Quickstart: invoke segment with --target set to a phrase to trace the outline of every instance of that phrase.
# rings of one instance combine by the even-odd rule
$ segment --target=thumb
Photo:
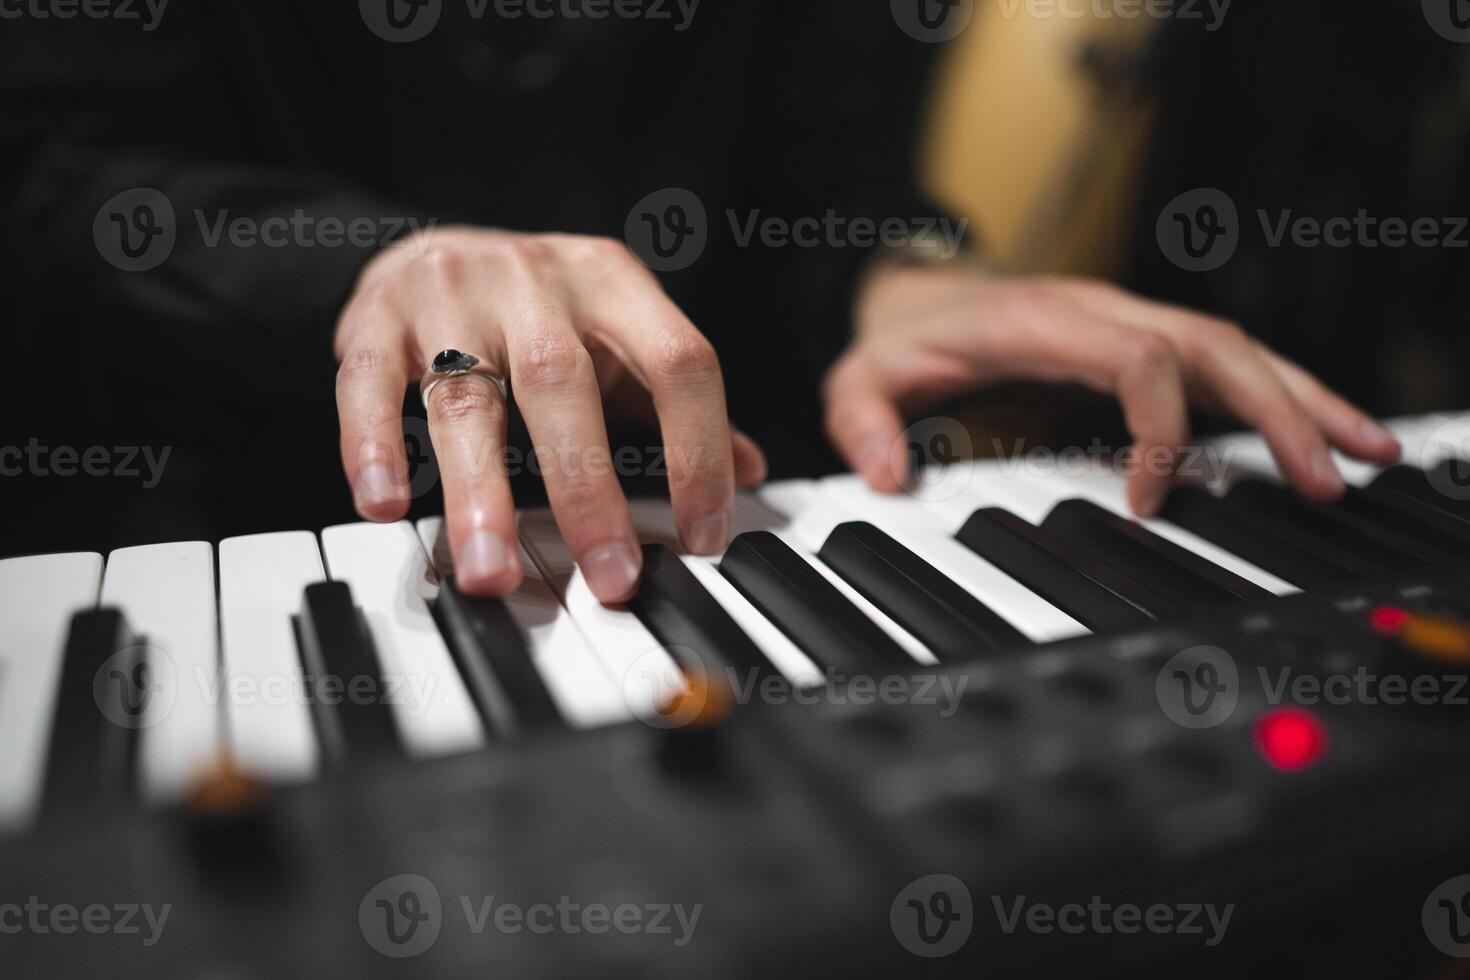
[[[897,491],[908,478],[908,457],[903,441],[903,418],[886,392],[879,367],[860,352],[850,351],[843,355],[828,374],[825,390],[827,434],[850,467],[861,475],[868,485],[881,492]]]

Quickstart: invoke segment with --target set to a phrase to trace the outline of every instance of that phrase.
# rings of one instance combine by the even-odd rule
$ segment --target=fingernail
[[[1312,461],[1312,471],[1314,476],[1324,488],[1335,492],[1339,492],[1344,489],[1342,478],[1328,451],[1322,450],[1315,454]]]
[[[380,463],[374,463],[365,467],[360,471],[355,493],[361,502],[377,503],[401,500],[405,488],[395,479],[388,465]]]
[[[721,554],[728,543],[730,524],[730,517],[728,512],[721,513],[696,520],[689,525],[685,543],[691,553],[701,555],[714,555]]]
[[[580,567],[591,591],[603,602],[616,602],[629,598],[635,590],[639,576],[639,565],[630,549],[625,544],[616,544],[593,550],[582,558]]]
[[[503,577],[512,569],[512,562],[517,560],[501,536],[482,530],[471,533],[462,544],[456,560],[456,578],[468,585],[486,584]]]

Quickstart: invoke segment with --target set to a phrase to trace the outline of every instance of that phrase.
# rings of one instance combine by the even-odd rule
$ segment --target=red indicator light
[[[1270,710],[1256,721],[1253,732],[1256,746],[1265,760],[1278,770],[1289,772],[1305,769],[1320,760],[1327,752],[1328,742],[1326,726],[1314,715],[1296,706]]]
[[[1411,617],[1407,611],[1397,607],[1389,606],[1382,606],[1374,608],[1369,614],[1368,619],[1373,629],[1381,634],[1390,636],[1398,633],[1404,624]]]

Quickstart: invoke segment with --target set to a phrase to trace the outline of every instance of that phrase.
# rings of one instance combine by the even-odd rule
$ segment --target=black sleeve
[[[250,343],[299,345],[302,333],[310,330],[314,346],[328,345],[332,322],[361,265],[386,234],[403,231],[387,218],[405,217],[403,209],[326,171],[278,160],[250,134],[260,108],[244,95],[226,5],[173,3],[150,29],[138,21],[38,18],[8,20],[0,34],[0,80],[6,145],[0,178],[0,207],[7,217],[4,241],[6,267],[29,270],[9,286],[11,309],[65,329],[88,330],[97,317],[177,334],[173,339],[203,350],[229,348],[251,333]],[[335,239],[330,218],[342,223],[342,246],[300,248],[301,228]],[[232,246],[230,224],[241,219],[243,228],[264,228],[271,240]]]

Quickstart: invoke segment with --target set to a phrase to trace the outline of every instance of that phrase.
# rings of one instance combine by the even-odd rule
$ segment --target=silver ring
[[[472,375],[487,379],[497,387],[502,397],[508,400],[508,388],[505,380],[485,366],[479,357],[451,349],[445,349],[435,356],[420,382],[421,400],[427,412],[430,397],[435,387],[453,377]]]

